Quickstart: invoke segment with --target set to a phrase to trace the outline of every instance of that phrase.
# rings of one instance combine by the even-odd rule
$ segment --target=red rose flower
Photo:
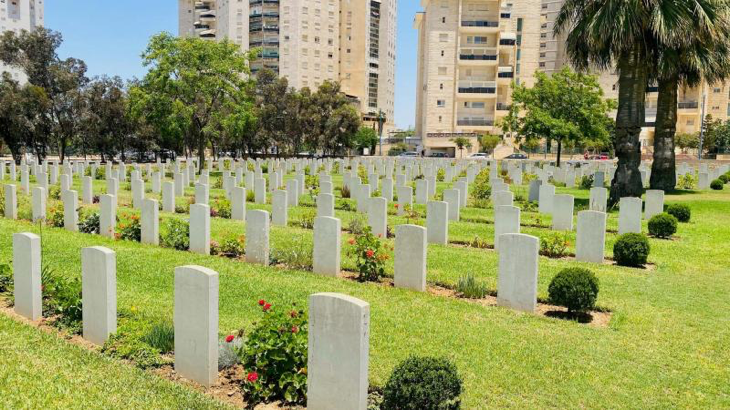
[[[263,306],[263,310],[266,311],[267,311],[271,308],[271,304],[267,303]]]
[[[356,241],[355,240],[354,238],[350,238],[348,242],[349,242],[350,245],[354,245]]]
[[[262,299],[258,301],[258,304],[261,306],[265,305],[266,301],[265,303],[265,300]]]
[[[235,338],[235,336],[233,335],[228,335],[225,340],[226,340],[227,343],[231,343]]]
[[[368,258],[372,258],[374,254],[374,251],[372,250],[367,250],[366,254]]]
[[[296,326],[292,326],[291,332],[293,333],[297,333],[299,330],[300,329]]]
[[[258,378],[258,374],[255,372],[249,372],[247,375],[247,381],[252,382],[250,383],[256,382]]]

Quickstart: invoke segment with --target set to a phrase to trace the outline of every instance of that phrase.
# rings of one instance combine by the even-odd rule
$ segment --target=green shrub
[[[240,336],[233,335],[229,335],[219,340],[218,349],[218,371],[234,366],[239,363],[238,351],[242,348],[243,340]]]
[[[55,185],[49,187],[48,193],[48,197],[49,199],[60,200],[61,192],[60,187]]]
[[[143,342],[165,354],[170,353],[174,350],[174,325],[166,321],[155,324],[142,338]]]
[[[456,366],[445,358],[438,358],[411,356],[396,366],[383,391],[383,402],[381,408],[385,410],[412,410],[435,409],[442,410],[459,409],[461,403],[459,397],[462,391],[462,381],[458,374]]]
[[[484,298],[487,294],[488,290],[486,284],[480,281],[477,281],[472,274],[468,274],[459,278],[456,288],[456,291],[462,294],[464,298],[475,299],[479,299]]]
[[[79,231],[83,233],[92,234],[99,234],[100,228],[100,216],[98,212],[94,212],[85,216],[85,217],[79,224]]]
[[[64,210],[63,203],[59,202],[50,207],[46,219],[49,226],[53,227],[57,227],[59,228],[64,226]]]
[[[161,351],[157,348],[145,342],[151,333],[154,325],[141,315],[137,314],[131,314],[127,311],[123,310],[119,312],[119,319],[117,332],[111,335],[102,348],[102,352],[110,356],[117,358],[131,361],[138,367],[144,369],[148,368],[159,367],[165,364],[172,364],[172,358],[163,356]],[[132,310],[137,310],[133,306]]]
[[[730,182],[730,175],[727,174],[727,173],[719,176],[718,179],[722,181],[725,185],[726,184],[729,182]]]
[[[719,179],[714,179],[710,184],[710,188],[714,190],[722,190],[724,187],[724,183]]]
[[[647,261],[648,256],[650,252],[650,246],[648,240],[645,235],[637,233],[627,233],[618,237],[614,245],[613,250],[614,258],[617,264],[622,266],[637,267],[644,265]]]
[[[245,254],[245,235],[239,235],[226,238],[219,244],[211,240],[211,255],[218,255],[230,258],[239,258]]]
[[[214,201],[214,206],[210,207],[211,217],[218,217],[226,219],[231,219],[231,202],[227,199],[223,198],[219,198]]]
[[[679,177],[677,182],[677,186],[681,188],[686,190],[690,190],[695,189],[697,185],[698,179],[695,175],[688,173]]]
[[[357,235],[364,233],[365,229],[368,224],[363,215],[357,214],[352,216],[348,223],[347,228],[352,234]]]
[[[437,176],[436,177],[438,182],[443,182],[445,179],[445,169],[441,168],[439,168],[437,172]]]
[[[255,202],[255,193],[253,189],[249,189],[246,193],[246,201],[250,203],[251,203]]]
[[[317,215],[316,209],[310,209],[304,211],[299,217],[291,222],[292,225],[300,227],[304,229],[314,229],[314,221]]]
[[[130,215],[128,216],[124,216],[126,222],[119,223],[118,228],[118,238],[124,240],[134,241],[139,242],[141,241],[141,224],[140,219],[138,215]]]
[[[351,196],[351,192],[348,186],[343,185],[340,190],[342,199],[343,198],[350,198]]]
[[[352,247],[348,252],[355,257],[358,274],[357,280],[362,282],[367,281],[378,281],[381,277],[385,275],[385,261],[390,258],[381,239],[372,234],[371,228],[367,225],[362,233],[357,235],[353,238],[350,238],[349,243]]]
[[[580,181],[580,188],[583,189],[590,189],[592,188],[594,183],[594,179],[593,175],[586,175],[582,177]]]
[[[165,228],[160,238],[160,242],[162,246],[172,248],[178,250],[189,250],[189,226],[188,222],[177,218],[171,218],[165,224]]]
[[[540,240],[540,254],[546,256],[554,258],[559,258],[567,255],[567,251],[569,243],[567,234],[561,234],[557,232],[552,232],[546,237],[542,237]]]
[[[560,271],[552,280],[549,286],[548,290],[550,302],[556,305],[566,307],[569,312],[583,312],[593,308],[599,291],[599,283],[597,278],[590,270],[583,268],[567,268]]]
[[[308,328],[307,317],[304,310],[275,308],[264,300],[259,300],[263,313],[263,318],[249,335],[247,341],[239,352],[240,361],[247,373],[242,385],[243,396],[248,405],[252,408],[258,404],[281,400],[286,406],[303,405],[306,401],[308,346]]]
[[[313,247],[302,240],[295,240],[293,243],[283,248],[274,248],[271,253],[272,264],[281,263],[292,269],[305,270],[311,270],[313,267]]]
[[[0,264],[0,294],[8,294],[12,293],[14,281],[13,277],[13,273],[11,268],[9,264],[2,263],[4,264]]]
[[[691,210],[689,206],[685,204],[671,204],[667,209],[667,213],[675,217],[679,222],[683,222],[685,223],[690,221],[691,217]]]
[[[485,168],[476,176],[471,190],[472,196],[475,200],[486,200],[490,198],[491,194],[491,186],[489,180],[489,168]]]
[[[678,222],[677,218],[667,213],[662,213],[653,216],[648,223],[648,230],[650,235],[660,238],[670,238],[677,230],[677,226]]]
[[[59,327],[64,328],[73,333],[80,333],[82,329],[82,303],[81,284],[79,278],[69,278],[55,273],[55,271],[47,266],[43,266],[41,274],[41,278],[43,301],[43,308],[44,316],[48,317],[55,316],[53,324]]]

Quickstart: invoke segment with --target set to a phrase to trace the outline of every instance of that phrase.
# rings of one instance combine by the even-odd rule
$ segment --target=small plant
[[[637,233],[627,233],[618,237],[618,238],[614,245],[613,250],[614,258],[617,264],[622,266],[637,267],[643,266],[647,261],[648,256],[650,252],[650,246],[648,240],[645,235]]]
[[[683,189],[688,190],[692,190],[696,188],[698,180],[698,178],[692,174],[687,173],[681,176],[680,176],[677,182],[677,186]]]
[[[246,372],[246,378],[242,385],[243,395],[250,409],[258,404],[281,400],[286,406],[301,405],[306,403],[308,343],[308,325],[306,313],[295,306],[290,309],[276,309],[264,300],[259,300],[263,314],[263,318],[249,335],[247,341],[239,351],[239,359]]]
[[[292,220],[292,225],[300,227],[304,229],[314,229],[314,221],[316,217],[317,213],[316,214],[316,209],[310,209],[303,212],[300,217],[293,221]]]
[[[245,237],[246,236],[242,235],[225,238],[220,244],[218,244],[214,247],[211,241],[211,255],[217,255],[222,256],[230,258],[239,258],[245,254]]]
[[[138,242],[141,241],[141,226],[140,219],[138,215],[129,215],[124,218],[129,222],[123,222],[118,225],[118,238],[124,240],[134,241]]]
[[[297,240],[292,244],[284,248],[276,248],[272,250],[271,255],[272,263],[274,264],[281,263],[292,269],[305,270],[311,270],[313,266],[313,250],[311,246],[300,240]]]
[[[219,371],[228,368],[232,367],[239,363],[238,351],[242,348],[243,340],[240,334],[238,335],[229,335],[219,340],[218,349],[218,367]]]
[[[246,195],[246,201],[250,203],[256,202],[255,201],[255,192],[252,190],[247,190]]]
[[[356,205],[352,200],[346,199],[338,199],[336,203],[335,208],[339,210],[352,212],[356,211]]]
[[[710,188],[714,190],[723,190],[724,186],[724,185],[723,181],[719,179],[714,179],[710,184]]]
[[[418,225],[420,221],[420,216],[419,212],[414,209],[410,204],[406,204],[403,209],[405,218],[406,218],[407,224],[411,224]]]
[[[726,183],[730,182],[730,174],[726,173],[719,176],[718,179],[722,181],[724,184],[728,184]]]
[[[341,188],[341,197],[344,198],[350,198],[351,196],[351,192],[349,187],[344,185]]]
[[[211,213],[211,217],[218,217],[226,219],[231,219],[231,202],[227,199],[223,198],[219,198],[215,200],[214,205],[210,209]]]
[[[586,175],[581,178],[580,183],[580,188],[583,189],[590,189],[593,187],[594,183],[594,176],[592,175]]]
[[[570,313],[583,312],[594,308],[596,299],[599,291],[599,282],[596,276],[590,270],[583,268],[567,268],[560,271],[552,280],[549,286],[548,290],[550,302],[556,305],[566,307]]]
[[[690,221],[691,217],[691,210],[689,206],[685,204],[671,204],[667,209],[667,213],[675,217],[680,222],[686,223]]]
[[[489,248],[489,244],[486,240],[481,238],[477,235],[470,241],[469,246],[473,248],[481,249],[485,249]]]
[[[55,316],[53,324],[59,327],[68,329],[71,333],[80,333],[82,328],[82,305],[81,284],[78,278],[68,278],[58,274],[47,265],[42,267],[41,278],[43,301],[43,308],[44,316]]]
[[[677,218],[667,213],[662,213],[653,216],[648,223],[648,228],[649,234],[658,238],[670,238],[677,230],[677,226],[678,222]]]
[[[350,238],[349,243],[352,247],[349,253],[355,257],[358,274],[357,280],[362,282],[367,281],[377,281],[386,274],[384,270],[385,261],[389,258],[384,245],[381,239],[372,234],[371,228],[367,226],[362,233],[357,235],[353,238]]]
[[[443,182],[445,179],[445,171],[443,168],[439,168],[437,172],[436,178],[438,182]]]
[[[433,409],[446,410],[459,409],[461,404],[459,397],[462,391],[462,381],[458,374],[456,366],[445,358],[439,358],[411,356],[396,366],[391,375],[383,391],[383,402],[381,406],[382,410],[412,410]]]
[[[0,294],[11,294],[13,289],[14,280],[12,270],[9,264],[2,263],[4,264],[0,264]]]
[[[48,225],[52,227],[60,228],[64,226],[64,209],[63,204],[60,202],[50,207],[46,220]]]
[[[174,327],[170,322],[165,321],[153,325],[149,332],[143,336],[142,341],[150,346],[159,350],[163,354],[171,353],[174,349]]]
[[[567,249],[570,243],[569,242],[567,234],[562,234],[554,232],[540,239],[540,254],[554,258],[559,258],[567,255]]]
[[[347,228],[352,234],[357,235],[363,234],[367,225],[367,223],[363,216],[358,214],[359,215],[355,215],[349,220]]]
[[[85,216],[85,217],[79,224],[79,231],[83,233],[92,234],[99,234],[100,228],[100,216],[98,212],[94,212]]]
[[[456,291],[460,293],[463,297],[471,299],[479,299],[483,298],[487,295],[488,291],[486,284],[480,281],[477,281],[472,274],[468,274],[459,278],[456,288]]]
[[[61,191],[59,186],[54,185],[49,188],[48,193],[48,197],[49,199],[60,200],[61,195]]]
[[[478,173],[475,178],[471,192],[471,196],[476,200],[480,200],[485,201],[489,199],[491,195],[491,187],[489,179],[489,175],[490,171],[487,167]]]
[[[132,313],[126,310],[119,311],[119,325],[116,333],[111,335],[102,348],[102,352],[110,356],[131,361],[138,367],[144,369],[158,367],[172,362],[172,358],[163,356],[161,350],[150,345],[146,341],[155,339],[155,343],[159,343],[164,347],[165,343],[161,343],[162,340],[157,336],[151,338],[152,329],[157,322],[151,323],[142,315],[136,313],[136,308],[132,306]]]
[[[189,250],[189,222],[179,219],[173,218],[168,220],[165,225],[165,228],[160,238],[160,242],[162,246],[172,248],[178,250]]]
[[[319,177],[316,175],[308,175],[308,173],[305,177],[305,186],[309,189],[318,189],[319,185]]]

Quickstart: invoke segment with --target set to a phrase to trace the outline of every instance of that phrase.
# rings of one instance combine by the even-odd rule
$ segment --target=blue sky
[[[87,63],[90,75],[118,75],[124,78],[142,77],[145,71],[141,64],[140,55],[144,49],[150,36],[161,31],[167,31],[177,35],[177,0],[47,0],[45,6],[46,26],[63,34],[64,40],[60,53],[62,57],[74,57],[82,59]],[[397,0],[399,4],[396,73],[395,109],[397,126],[405,128],[414,124],[417,39],[416,31],[412,27],[413,17],[419,9],[417,0]]]

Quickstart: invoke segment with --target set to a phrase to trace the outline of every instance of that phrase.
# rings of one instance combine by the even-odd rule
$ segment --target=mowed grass
[[[564,266],[584,266],[594,270],[602,283],[598,304],[614,312],[609,328],[595,328],[575,323],[398,289],[318,276],[308,272],[266,268],[241,262],[46,228],[43,232],[44,261],[63,274],[80,276],[80,249],[97,244],[117,251],[119,309],[135,307],[151,315],[172,319],[173,267],[192,263],[208,267],[220,272],[220,334],[243,328],[250,329],[260,314],[255,302],[262,297],[277,306],[295,303],[306,306],[308,295],[318,292],[341,292],[371,303],[370,381],[383,386],[393,367],[410,354],[445,356],[455,361],[465,382],[464,408],[627,407],[730,407],[730,341],[730,196],[727,192],[668,195],[665,202],[685,202],[692,208],[692,223],[680,225],[676,241],[651,240],[653,271],[595,265],[540,257],[539,298],[546,298],[549,281]],[[493,251],[451,246],[428,246],[428,282],[454,284],[460,276],[470,272],[496,290],[497,254]],[[74,374],[87,366],[70,371],[43,348],[32,353],[59,388],[74,389]],[[37,335],[38,331],[15,324],[7,339],[22,339],[1,344],[17,359],[9,361],[10,373],[27,365],[24,331]],[[0,261],[11,261],[13,232],[38,231],[37,225],[0,219]],[[460,222],[450,224],[450,239],[471,239],[475,234],[492,244],[493,224]],[[311,243],[311,231],[289,227],[272,229],[272,248]],[[244,232],[244,223],[214,218],[212,224],[213,238]],[[7,388],[10,399],[36,408],[46,402],[18,390]],[[160,392],[156,398],[166,406],[175,407],[178,400],[186,400],[190,392],[181,386],[181,394]],[[462,216],[493,221],[493,210],[467,209]],[[523,228],[523,232],[540,236],[549,235],[549,229]],[[588,191],[558,188],[558,192],[572,193],[585,200]],[[606,255],[610,256],[614,235],[609,233]],[[344,225],[352,213],[337,211]],[[609,216],[609,228],[616,225],[616,212]],[[292,218],[307,210],[301,207],[290,212]],[[391,226],[406,220],[390,216]],[[134,371],[141,378],[153,377]],[[46,337],[46,343],[60,343]]]

